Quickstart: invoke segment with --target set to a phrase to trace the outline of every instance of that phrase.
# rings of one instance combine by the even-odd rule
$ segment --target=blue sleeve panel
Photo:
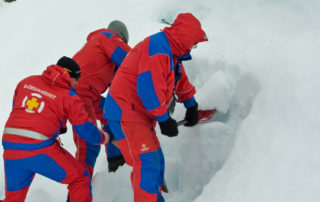
[[[113,63],[117,66],[119,67],[126,56],[127,54],[127,52],[119,46],[118,45],[112,54],[110,58]]]
[[[108,94],[105,101],[104,108],[103,117],[106,119],[111,120],[115,120],[120,121],[121,119],[122,114],[122,110],[115,100],[114,100],[110,94],[109,92]]]
[[[105,131],[109,133],[110,137],[110,140],[106,146],[107,157],[110,158],[121,156],[122,154],[119,148],[112,144],[111,141],[112,139],[116,139],[115,138],[112,132],[111,133],[111,129],[110,126],[105,124],[103,128],[104,128]]]
[[[148,110],[152,110],[160,106],[160,102],[157,96],[152,79],[151,71],[147,71],[138,75],[137,82],[137,92],[143,103],[145,108]]]
[[[183,103],[186,108],[192,107],[196,105],[196,101],[194,97],[190,98],[189,99],[184,101]]]
[[[94,145],[87,142],[86,145],[86,155],[85,162],[92,167],[94,167],[94,166],[96,162],[96,160],[99,154],[101,147],[100,145]]]
[[[88,121],[86,123],[78,125],[74,125],[73,127],[78,135],[84,140],[89,143],[92,144],[96,145],[101,143],[102,139],[102,135],[95,125],[92,122]]]
[[[126,138],[126,137],[123,131],[121,126],[120,121],[108,120],[108,123],[116,141],[118,141],[122,139]]]
[[[105,132],[109,133],[111,139],[113,137],[114,138],[111,131],[110,126],[107,124],[103,124],[103,128]],[[112,137],[111,138],[111,136],[112,136]]]
[[[121,156],[122,154],[119,148],[114,145],[110,142],[107,144],[107,148],[106,150],[107,154],[107,158],[111,158]]]
[[[119,67],[126,56],[127,54],[128,53],[119,46],[118,45],[112,54],[110,58],[113,63],[117,66]],[[108,37],[109,38],[110,38],[115,35],[115,34],[108,32],[102,32],[102,34]]]
[[[103,109],[105,102],[105,97],[101,96],[100,104],[99,104],[98,108],[102,110],[103,110]]]
[[[119,148],[112,144],[111,141],[109,141],[107,145],[106,146],[107,157],[110,158],[121,156],[122,154]],[[111,133],[111,129],[109,125],[104,124],[103,126],[104,130],[104,131],[108,132],[110,136],[110,140],[116,139],[115,138],[112,132]]]
[[[163,122],[169,119],[169,115],[167,111],[166,113],[160,116],[155,116],[155,119],[159,122]]]

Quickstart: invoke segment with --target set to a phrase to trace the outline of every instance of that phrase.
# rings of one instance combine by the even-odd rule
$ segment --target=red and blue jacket
[[[121,64],[123,60],[131,49],[116,33],[111,30],[107,29],[100,29],[93,32],[88,35],[86,44],[82,48],[82,49],[75,54],[72,58],[79,64],[81,71],[81,76],[76,87],[76,90],[80,97],[88,97],[91,101],[96,101],[97,105],[99,105],[100,95],[104,93],[110,84],[118,68]]]
[[[13,108],[5,126],[2,142],[4,149],[15,150],[34,150],[44,148],[52,144],[56,139],[59,134],[61,125],[68,119],[79,136],[86,141],[92,144],[100,144],[105,141],[105,137],[89,119],[87,113],[84,109],[83,104],[81,100],[72,89],[70,77],[67,71],[57,65],[51,65],[40,75],[31,76],[21,81],[16,88],[13,101]]]
[[[148,37],[133,48],[123,62],[116,75],[109,90],[105,103],[105,108],[104,117],[110,120],[139,122],[146,123],[156,120],[159,122],[169,119],[168,106],[174,92],[177,96],[179,101],[184,103],[186,107],[190,107],[196,104],[194,97],[195,89],[189,81],[181,61],[191,59],[190,51],[195,44],[207,40],[205,32],[202,30],[200,22],[190,13],[179,15],[171,27],[167,27],[162,31]]]

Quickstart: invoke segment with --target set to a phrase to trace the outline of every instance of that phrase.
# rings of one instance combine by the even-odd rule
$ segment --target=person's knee
[[[139,155],[140,158],[142,163],[140,171],[141,173],[140,188],[150,193],[157,193],[159,189],[159,180],[161,173],[161,157],[158,152],[159,151],[153,151],[155,152],[150,152],[142,154]]]
[[[17,191],[13,191],[11,192],[7,190],[6,189],[5,199],[1,201],[4,202],[13,202],[11,201],[20,202],[24,202],[29,188],[29,186],[26,187],[22,189]]]
[[[79,194],[84,195],[88,194],[91,196],[92,196],[91,179],[88,171],[86,170],[84,170],[84,172],[71,182],[70,183],[68,187],[69,191],[70,197],[74,194],[78,195]]]

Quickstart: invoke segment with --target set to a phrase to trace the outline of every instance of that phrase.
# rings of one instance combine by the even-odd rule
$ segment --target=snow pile
[[[159,23],[162,17],[172,22],[178,12],[193,12],[201,21],[209,39],[208,43],[199,44],[192,52],[193,60],[184,64],[192,82],[196,87],[198,92],[196,96],[200,109],[217,108],[220,114],[216,122],[198,125],[192,128],[179,127],[179,136],[173,139],[163,136],[157,131],[166,159],[166,180],[171,193],[165,195],[166,201],[183,202],[305,202],[316,202],[320,200],[319,188],[320,184],[320,149],[319,145],[320,117],[319,107],[320,99],[316,87],[320,86],[320,72],[317,58],[320,47],[319,11],[320,3],[312,0],[301,2],[294,0],[268,1],[264,0],[223,1],[213,0],[188,0],[128,1],[109,2],[101,0],[91,1],[86,0],[54,1],[44,0],[18,1],[8,4],[0,0],[0,63],[1,107],[0,123],[2,129],[10,111],[13,93],[16,85],[22,78],[34,74],[40,74],[46,66],[56,62],[63,55],[72,56],[83,44],[89,31],[106,26],[112,19],[120,19],[127,24],[130,34],[129,45],[133,46],[145,37],[158,31],[166,25]],[[131,186],[129,178],[131,169],[126,165],[113,174],[107,173],[105,155],[102,151],[96,165],[93,187],[94,201],[103,201],[124,202],[133,200]],[[67,194],[66,187],[37,175],[32,183],[26,201],[65,201]],[[72,154],[75,150],[70,129],[62,138],[64,145]],[[4,197],[4,183],[3,162],[1,156],[0,163],[0,199]],[[183,119],[185,111],[182,105],[177,105],[174,117],[177,121]]]

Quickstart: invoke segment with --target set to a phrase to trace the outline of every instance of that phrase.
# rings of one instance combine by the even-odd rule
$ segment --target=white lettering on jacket
[[[39,93],[52,99],[55,99],[56,97],[56,95],[50,93],[44,90],[43,90],[31,85],[26,84],[25,83],[24,88],[35,91]]]

